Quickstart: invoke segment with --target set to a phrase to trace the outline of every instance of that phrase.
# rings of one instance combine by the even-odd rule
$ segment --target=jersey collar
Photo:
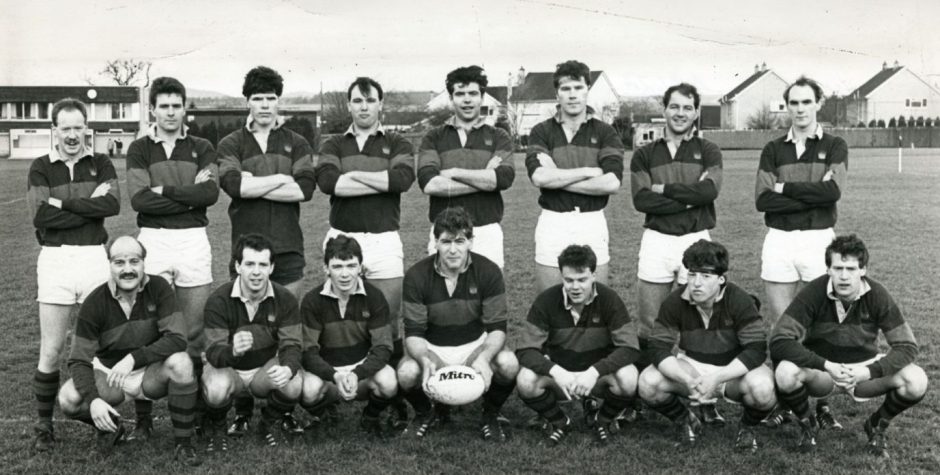
[[[148,129],[147,135],[153,142],[158,143],[162,143],[167,141],[157,135],[157,124],[152,124]],[[184,125],[182,127],[182,134],[177,140],[185,139],[188,135],[188,126]]]
[[[240,288],[240,275],[235,280],[230,296],[230,297],[238,299],[245,303],[250,303],[250,299],[242,295]],[[265,300],[268,298],[273,298],[275,297],[273,285],[269,280],[264,296],[261,300]]]
[[[823,137],[824,132],[822,127],[818,122],[813,132],[806,137],[807,139],[811,138],[820,139]],[[785,139],[785,142],[795,143],[795,136],[792,125],[789,130]]]
[[[58,161],[67,162],[67,160],[60,154],[58,150],[58,146],[53,146],[49,154],[50,162],[54,163]],[[76,162],[86,157],[91,157],[92,153],[87,150],[83,143],[82,154],[74,161]]]

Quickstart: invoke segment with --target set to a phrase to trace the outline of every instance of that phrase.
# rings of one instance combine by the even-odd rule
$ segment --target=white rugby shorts
[[[490,223],[492,224],[481,226],[475,226],[473,229],[473,239],[472,252],[479,254],[489,259],[498,265],[500,269],[504,268],[503,231],[499,223]],[[429,239],[427,248],[429,256],[436,253],[436,242],[433,231],[433,224],[429,232]]]
[[[145,366],[134,370],[126,377],[121,388],[127,398],[138,400],[151,400],[143,394],[142,383],[147,366]],[[111,369],[107,367],[96,357],[92,361],[93,370],[101,372],[106,376],[111,375]]]
[[[92,291],[110,278],[110,267],[104,246],[100,245],[80,246],[63,245],[58,247],[43,246],[37,260],[37,301],[41,303],[63,305],[81,304]]]
[[[769,228],[764,241],[761,256],[762,267],[761,272],[761,278],[766,281],[780,283],[790,283],[800,281],[808,282],[826,273],[825,256],[825,250],[835,237],[834,229],[785,231]]]
[[[610,258],[608,245],[609,241],[609,234],[606,220],[603,210],[590,212],[583,212],[574,211],[561,213],[543,209],[539,217],[535,231],[535,260],[537,264],[553,267],[557,267],[557,258],[566,247],[573,244],[584,245],[589,245],[597,256],[597,265],[605,265],[609,263]]]
[[[146,248],[145,269],[148,274],[159,275],[177,288],[196,287],[213,283],[211,247],[204,227],[179,229],[149,228],[145,227],[140,229],[138,239]]]
[[[456,365],[464,365],[468,357],[479,347],[483,344],[488,334],[486,331],[477,340],[458,346],[440,346],[434,345],[429,342],[427,346],[429,350],[439,357],[445,366]]]
[[[344,232],[331,227],[323,240],[322,246],[324,250],[328,240],[340,235],[345,235],[355,239],[359,244],[363,253],[363,266],[366,279],[385,279],[400,278],[404,276],[403,256],[404,257],[402,242],[398,231],[391,231],[379,233]]]
[[[708,230],[704,230],[679,236],[669,235],[650,229],[646,229],[642,236],[639,253],[637,277],[644,281],[654,283],[671,283],[675,280],[680,286],[688,281],[688,270],[682,264],[682,256],[686,249],[694,243],[702,239],[711,240]]]

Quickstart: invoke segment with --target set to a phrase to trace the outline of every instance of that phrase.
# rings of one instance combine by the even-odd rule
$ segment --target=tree
[[[629,117],[621,114],[614,119],[611,125],[618,133],[624,145],[629,148],[632,148],[632,129],[633,125]],[[621,107],[621,112],[624,110]]]
[[[889,121],[887,125],[887,127],[894,128],[898,126],[898,122],[897,121],[893,116]]]
[[[866,123],[865,125],[864,121],[859,121],[857,125],[855,126],[858,128],[866,128]]]
[[[907,126],[907,122],[906,118],[902,115],[903,116],[899,116],[897,123],[897,127],[905,127]]]
[[[331,91],[323,94],[322,99],[322,119],[321,128],[324,133],[330,134],[343,133],[352,124],[352,119],[348,109],[348,101],[345,91]]]
[[[937,116],[934,120],[933,122],[934,126],[940,126],[940,116]]]
[[[105,66],[98,74],[103,76],[121,86],[136,85],[143,81],[142,87],[148,87],[150,83],[150,70],[152,66],[152,61],[139,60],[131,58],[121,58],[107,61]]]
[[[925,125],[925,120],[923,116],[918,116],[916,120],[916,126],[919,127],[924,127]]]
[[[747,118],[746,123],[747,128],[755,130],[771,130],[780,128],[781,124],[779,118],[771,110],[769,104],[764,103],[757,111]]]
[[[877,121],[874,119],[873,119],[869,122],[868,126],[869,128],[882,127],[881,125],[878,125]]]

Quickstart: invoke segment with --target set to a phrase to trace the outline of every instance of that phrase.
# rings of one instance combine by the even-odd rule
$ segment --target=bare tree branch
[[[108,60],[99,74],[114,82],[118,85],[124,86],[133,85],[142,80],[144,81],[144,87],[149,86],[150,80],[150,69],[152,66],[152,61],[139,60],[131,58],[117,58],[119,59]]]

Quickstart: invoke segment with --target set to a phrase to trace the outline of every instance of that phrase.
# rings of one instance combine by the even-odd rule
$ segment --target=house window
[[[489,107],[487,106],[482,106],[481,109],[481,115],[485,116],[489,116],[490,114]]]
[[[121,103],[111,103],[111,120],[117,120],[124,119],[126,111],[125,110],[125,104]]]
[[[771,102],[770,107],[770,111],[773,112],[786,112],[786,103],[783,101],[778,101],[780,100]]]
[[[926,99],[919,100],[907,99],[905,100],[906,107],[915,108],[926,108],[927,106]]]
[[[9,108],[8,103],[0,103],[0,120],[10,119],[9,118]]]
[[[49,115],[51,107],[51,104],[47,103],[37,103],[36,106],[38,110],[38,119],[49,119]]]

